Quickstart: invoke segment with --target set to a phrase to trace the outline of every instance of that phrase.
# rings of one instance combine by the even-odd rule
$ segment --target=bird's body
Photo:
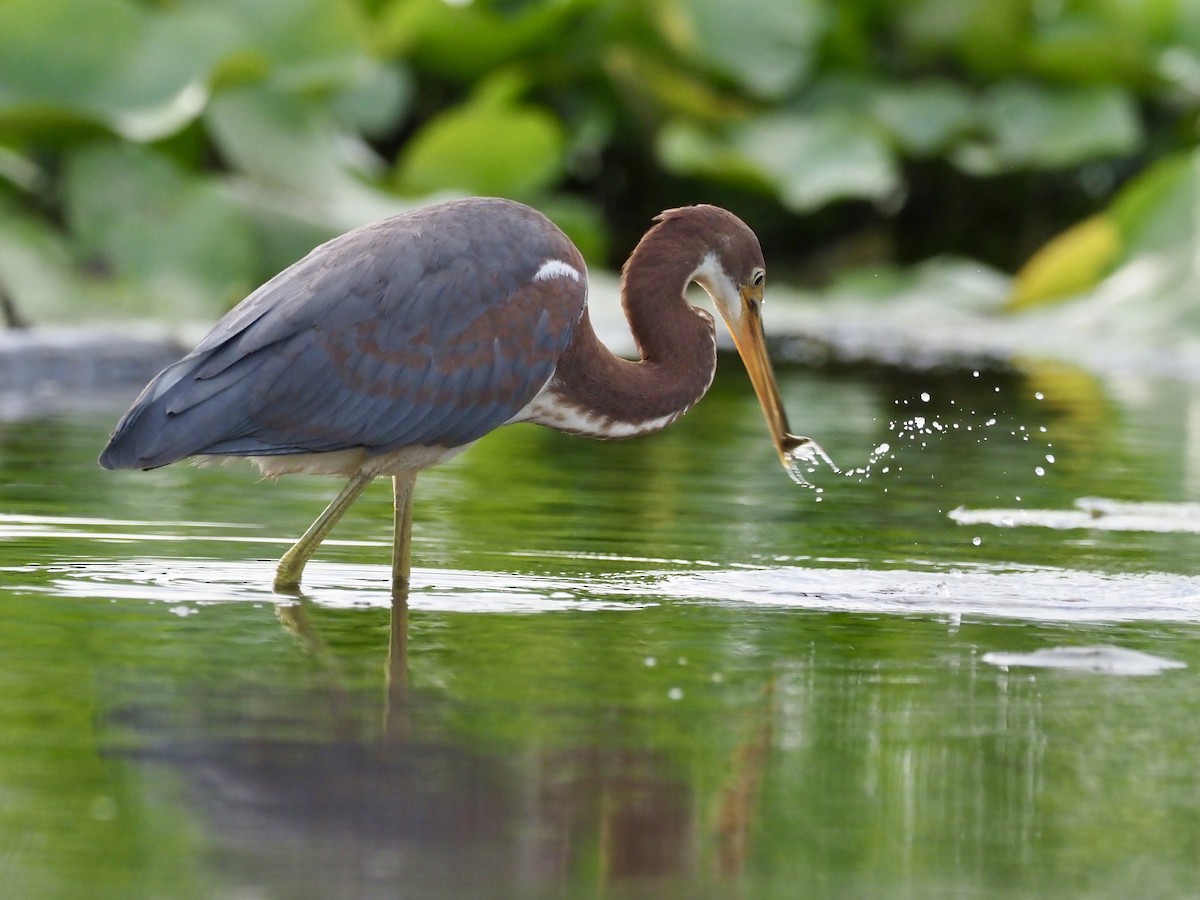
[[[642,360],[620,360],[599,343],[587,316],[587,268],[569,239],[539,212],[513,201],[479,198],[437,204],[349,232],[323,245],[258,289],[224,317],[191,353],[155,377],[120,421],[99,461],[106,468],[153,468],[186,458],[249,457],[268,475],[300,472],[348,475],[356,486],[309,546],[303,546],[294,573],[280,569],[279,586],[293,586],[314,547],[367,482],[382,474],[396,478],[398,555],[415,473],[450,458],[498,426],[524,421],[598,438],[627,437],[662,429],[698,401],[712,382],[716,361],[714,319],[682,298],[688,282],[697,281],[712,295],[747,363],[781,456],[794,474],[795,450],[808,441],[788,435],[757,319],[764,265],[757,240],[747,226],[725,210],[704,206],[668,211],[640,243],[623,271],[623,301]]]

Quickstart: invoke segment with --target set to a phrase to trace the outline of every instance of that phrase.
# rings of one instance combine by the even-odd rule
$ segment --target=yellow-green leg
[[[299,586],[304,567],[327,535],[375,476],[360,474],[352,477],[342,490],[293,546],[284,555],[278,564],[274,585],[276,591],[295,591]]]
[[[406,591],[409,585],[411,562],[412,506],[416,473],[412,472],[393,476],[394,504],[394,538],[392,571],[393,585],[393,592]]]

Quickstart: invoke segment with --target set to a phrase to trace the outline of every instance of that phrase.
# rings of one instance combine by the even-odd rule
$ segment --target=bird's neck
[[[713,331],[712,316],[691,306],[684,295],[704,256],[704,248],[689,235],[671,227],[676,223],[664,222],[656,225],[639,242],[623,268],[621,283],[621,302],[640,356],[644,363],[665,365],[695,363],[697,352],[705,349],[707,338]],[[700,342],[699,334],[705,334],[705,342]]]
[[[621,299],[640,358],[636,362],[619,358],[599,341],[585,312],[545,394],[543,414],[529,418],[562,430],[603,438],[628,437],[660,430],[684,413],[704,395],[712,381],[716,365],[715,332],[712,316],[691,306],[683,295],[703,256],[701,248],[689,246],[691,242],[663,230],[664,222],[646,234],[623,269]]]

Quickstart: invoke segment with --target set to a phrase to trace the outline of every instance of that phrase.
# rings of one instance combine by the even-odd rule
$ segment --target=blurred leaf
[[[664,30],[675,45],[698,62],[726,75],[752,94],[765,99],[779,99],[798,85],[812,71],[826,20],[824,4],[813,0],[742,0],[733,4],[727,0],[665,0],[659,8]]]
[[[131,146],[100,144],[73,156],[66,180],[68,221],[81,249],[92,265],[101,265],[116,275],[173,289],[164,302],[187,305],[209,301],[208,307],[200,307],[201,313],[211,313],[213,301],[225,302],[248,291],[255,277],[254,243],[244,220],[212,181],[183,171],[158,153]]]
[[[770,193],[774,193],[775,183],[770,174],[757,164],[745,156],[726,139],[712,134],[685,120],[673,120],[661,129],[657,144],[657,153],[660,162],[668,171]]]
[[[1180,241],[1193,239],[1200,228],[1196,215],[1200,209],[1200,179],[1196,170],[1200,162],[1200,154],[1193,151],[1165,158],[1128,183],[1115,198],[1109,211],[1127,244],[1130,255],[1150,252],[1177,245]]]
[[[915,156],[925,157],[944,152],[972,130],[977,122],[973,99],[964,88],[947,81],[918,81],[883,87],[876,93],[872,107],[875,117],[894,137],[902,149]]]
[[[335,90],[357,85],[370,76],[374,61],[369,46],[369,23],[358,4],[349,0],[206,0],[211,7],[222,10],[236,25],[245,43],[264,55],[269,65],[272,84],[275,88],[291,91]]]
[[[714,123],[723,123],[745,116],[753,109],[747,103],[718,90],[701,78],[661,59],[659,55],[626,47],[615,47],[604,55],[604,67],[615,81],[623,85],[634,100],[651,97],[671,114]]]
[[[61,237],[44,224],[0,199],[0,288],[9,294],[16,309],[36,322],[63,315],[72,300],[79,295],[78,280],[69,248]]]
[[[1153,57],[1140,34],[1130,28],[1128,23],[1092,15],[1067,13],[1063,18],[1050,21],[1035,30],[1024,55],[1032,72],[1056,80],[1077,83],[1122,83],[1138,85],[1146,83],[1154,77],[1151,62]]]
[[[861,119],[836,113],[805,115],[795,112],[766,114],[731,128],[723,139],[678,122],[660,136],[659,153],[663,164],[673,171],[745,186],[768,186],[788,209],[805,213],[838,199],[884,200],[900,187],[900,173],[879,132]]]
[[[333,99],[332,105],[339,118],[349,126],[355,128],[368,135],[385,134],[400,122],[411,101],[413,90],[412,80],[407,71],[397,66],[377,66],[361,83],[346,89]]]
[[[383,53],[405,57],[421,68],[456,80],[467,81],[478,79],[507,64],[527,58],[539,44],[551,46],[565,36],[578,11],[590,5],[590,0],[523,4],[520,13],[504,15],[494,12],[481,3],[451,3],[444,0],[393,0],[380,18],[377,42]]]
[[[567,234],[588,262],[600,265],[608,258],[609,243],[604,222],[598,210],[586,201],[566,194],[558,194],[539,198],[536,204],[539,209]]]
[[[911,48],[913,56],[926,62],[932,62],[950,58],[958,60],[974,73],[992,78],[1012,72],[1015,61],[1019,61],[1028,36],[1029,21],[1031,17],[1030,3],[1001,0],[986,2],[963,2],[959,0],[914,0],[898,6],[894,28],[904,37],[903,43]]]
[[[426,124],[404,148],[397,165],[397,185],[408,194],[425,194],[450,188],[476,194],[527,198],[553,185],[563,175],[566,140],[564,131],[556,118],[544,109],[528,104],[490,102],[486,99],[473,101],[443,113]]]
[[[987,175],[1016,168],[1050,168],[1070,166],[1089,160],[1134,152],[1142,142],[1141,128],[1133,102],[1127,92],[1115,87],[1050,88],[1029,83],[1006,82],[987,90],[979,113],[981,123],[990,138],[987,143],[962,148],[954,157],[958,165],[972,174]]]
[[[1092,288],[1115,266],[1122,249],[1121,234],[1111,215],[1099,214],[1081,222],[1054,238],[1034,254],[1016,274],[1011,295],[1007,305],[1009,309],[1020,310],[1076,295]]]
[[[39,105],[91,111],[101,105],[106,89],[114,81],[121,60],[128,58],[138,45],[144,25],[144,14],[136,7],[121,0],[8,0],[0,5],[0,108],[8,109]]]
[[[205,121],[223,158],[243,177],[237,180],[238,199],[263,211],[273,207],[277,213],[319,224],[331,234],[401,211],[406,204],[372,184],[372,179],[385,173],[384,163],[362,139],[343,126],[330,112],[327,106],[312,99],[257,86],[222,93],[211,102]]]
[[[153,140],[176,132],[197,117],[207,99],[206,78],[211,67],[239,41],[233,25],[203,10],[181,9],[154,15],[119,0],[12,0],[0,5],[0,124],[40,130],[76,118],[81,127],[90,122],[101,123],[133,141]]]
[[[149,10],[122,0],[8,0],[0,5],[0,123],[30,129],[99,122],[132,141],[153,141],[179,131],[203,112],[211,87],[270,77],[276,86],[297,90],[354,88],[375,77],[377,66],[366,53],[365,28],[352,3],[317,0],[260,3],[249,0],[222,0],[204,5],[194,3]]]
[[[1127,284],[1145,283],[1158,291],[1151,305],[1172,322],[1181,323],[1183,310],[1171,308],[1181,296],[1192,290],[1196,279],[1195,261],[1200,244],[1200,150],[1163,159],[1122,188],[1108,210],[1065,231],[1041,248],[1017,274],[1009,307],[1021,308],[1071,296],[1108,284],[1106,277],[1123,267],[1127,272],[1146,262],[1137,278],[1128,279]],[[1140,296],[1150,293],[1148,286],[1134,292]]]
[[[894,160],[876,130],[860,120],[835,114],[813,117],[782,113],[759,117],[736,130],[735,145],[744,157],[753,162],[775,182],[781,200],[786,207],[798,212],[811,211],[833,200],[851,198],[881,201],[900,187],[900,174]]]

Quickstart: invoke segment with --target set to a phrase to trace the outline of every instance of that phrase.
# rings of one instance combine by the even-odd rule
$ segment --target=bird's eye
[[[765,271],[761,268],[755,268],[751,274],[750,283],[754,286],[760,286],[764,284],[765,278]]]

